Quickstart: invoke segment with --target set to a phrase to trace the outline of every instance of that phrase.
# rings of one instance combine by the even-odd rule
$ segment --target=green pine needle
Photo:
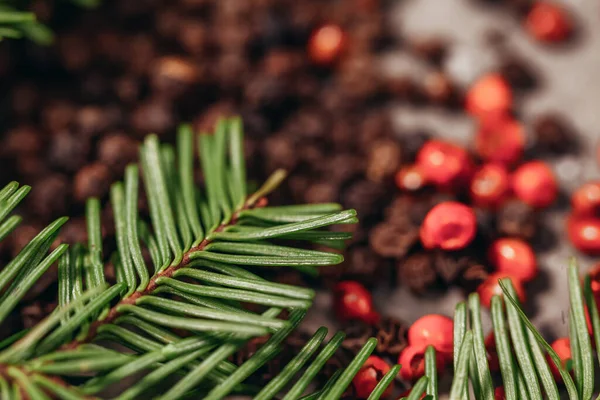
[[[158,396],[163,399],[198,398],[217,400],[232,394],[255,395],[257,399],[340,399],[375,348],[377,339],[370,338],[350,363],[339,370],[320,389],[314,385],[327,361],[334,357],[345,337],[339,331],[326,343],[327,328],[320,328],[274,378],[259,388],[248,382],[267,362],[279,358],[286,342],[312,305],[316,293],[312,289],[272,282],[260,276],[266,268],[292,267],[304,273],[317,275],[317,267],[342,263],[344,257],[332,252],[311,250],[296,244],[301,241],[341,250],[350,234],[329,230],[332,225],[358,222],[355,210],[343,210],[338,203],[264,207],[260,200],[278,187],[286,173],[278,170],[257,191],[249,194],[243,153],[243,130],[240,118],[220,119],[214,133],[195,134],[188,124],[179,128],[176,146],[162,144],[151,134],[140,149],[140,164],[126,167],[124,181],[111,185],[110,201],[115,221],[115,243],[103,242],[99,199],[89,199],[86,205],[88,243],[52,246],[67,218],[60,218],[41,231],[0,272],[0,323],[5,319],[52,264],[58,264],[58,308],[39,324],[0,341],[0,397],[10,399],[85,399],[112,389],[121,381],[131,382],[116,398],[131,399]],[[546,362],[547,354],[558,368],[570,399],[590,399],[594,389],[593,350],[586,323],[585,304],[590,314],[596,348],[600,348],[600,318],[588,278],[582,287],[574,261],[568,268],[570,302],[569,323],[575,381],[561,364],[560,359],[523,313],[509,279],[500,281],[505,296],[491,298],[491,315],[503,386],[508,399],[560,399],[559,385]],[[493,400],[494,389],[485,349],[479,297],[475,294],[457,305],[454,318],[454,372],[449,399],[465,400],[471,391],[479,398]],[[12,182],[0,189],[0,241],[20,224],[21,217],[12,214],[31,188]],[[437,400],[439,395],[435,349],[429,345],[425,352],[425,375],[417,381],[407,398]],[[27,34],[26,24],[32,23],[31,17],[0,8],[0,35]],[[380,399],[402,368],[396,364],[377,384],[368,400]],[[228,359],[254,340],[264,343],[243,363],[236,365]],[[137,206],[141,195],[147,200],[150,217],[144,219]],[[109,261],[115,269],[117,284],[109,285],[105,270]],[[205,184],[197,186],[194,173],[200,164]],[[112,254],[103,254],[105,248],[116,249]],[[193,155],[197,145],[200,159]]]

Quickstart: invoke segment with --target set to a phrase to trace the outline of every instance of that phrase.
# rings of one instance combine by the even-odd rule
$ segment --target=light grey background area
[[[525,124],[529,128],[536,115],[548,112],[556,112],[566,117],[578,131],[583,145],[582,154],[551,159],[552,167],[558,176],[563,189],[569,192],[585,181],[600,178],[600,170],[595,158],[596,147],[600,142],[600,0],[579,0],[563,1],[582,29],[581,37],[572,48],[549,48],[533,41],[525,33],[517,17],[499,6],[485,6],[483,1],[469,0],[400,0],[392,10],[389,17],[395,30],[404,37],[419,36],[442,36],[452,43],[451,51],[445,67],[455,80],[466,86],[483,73],[493,70],[498,61],[496,51],[486,43],[484,33],[493,28],[505,34],[507,39],[506,47],[531,63],[541,73],[542,83],[541,88],[524,98],[517,107],[522,113]],[[528,309],[533,310],[532,320],[550,340],[567,334],[566,318],[568,301],[565,267],[570,256],[577,255],[584,272],[595,262],[593,258],[584,257],[571,247],[565,237],[564,211],[549,210],[549,226],[559,237],[558,245],[548,252],[538,253],[539,264],[547,278],[531,283]],[[455,304],[463,298],[459,290],[453,290],[442,297],[414,297],[407,289],[401,288],[393,291],[382,289],[373,294],[378,308],[382,313],[396,316],[411,322],[427,313],[442,313],[452,315]],[[395,122],[399,128],[428,127],[436,134],[468,145],[472,139],[475,127],[472,120],[466,115],[398,106],[395,112]],[[425,73],[428,67],[401,54],[391,54],[385,57],[382,67],[386,73],[410,73],[418,76]],[[320,293],[317,299],[315,309],[306,327],[312,330],[331,321],[331,299],[329,293]]]

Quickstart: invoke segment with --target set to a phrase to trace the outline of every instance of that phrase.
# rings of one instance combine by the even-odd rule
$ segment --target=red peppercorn
[[[365,362],[360,370],[353,379],[354,392],[357,398],[362,399],[367,399],[381,379],[391,368],[384,360],[376,356],[370,356]],[[388,386],[382,397],[388,397],[393,390],[393,383]]]
[[[308,50],[311,60],[317,64],[328,65],[334,62],[338,58],[342,51],[345,39],[344,33],[339,26],[332,24],[328,24],[319,28],[314,32],[309,40],[308,46]]]
[[[495,116],[483,119],[475,136],[475,149],[478,155],[485,160],[509,165],[514,164],[522,158],[525,145],[525,136],[524,129],[521,123],[506,115]]]
[[[410,327],[408,331],[408,343],[411,345],[431,345],[439,352],[445,354],[451,354],[453,350],[453,320],[445,316],[437,314],[430,314],[422,317],[415,321]]]
[[[590,279],[590,286],[596,300],[596,303],[600,305],[600,263],[598,263],[588,272]]]
[[[569,370],[569,362],[571,359],[571,354],[570,341],[568,337],[559,338],[550,345],[560,358],[562,367]],[[553,374],[556,379],[562,381],[562,378],[558,369],[550,357],[546,355],[547,361]]]
[[[425,217],[420,229],[420,237],[423,244],[426,248],[440,248],[444,250],[458,250],[467,246],[475,237],[477,226],[476,216],[471,207],[465,205],[457,202],[448,201],[439,204],[432,208]]]
[[[444,186],[459,184],[466,178],[471,169],[471,160],[466,150],[454,144],[439,140],[429,140],[422,146],[417,155],[417,164],[421,169],[427,180],[437,185]]]
[[[600,181],[595,181],[586,183],[577,189],[571,196],[571,203],[573,210],[573,214],[578,216],[599,217],[600,219]]]
[[[521,303],[525,302],[525,291],[520,280],[505,273],[498,272],[490,275],[483,283],[481,283],[477,289],[477,293],[479,294],[480,300],[483,305],[489,308],[491,304],[491,300],[494,295],[503,295],[503,291],[499,284],[498,280],[505,278],[510,278]]]
[[[521,165],[514,173],[512,177],[512,188],[515,194],[519,199],[533,207],[542,208],[547,207],[555,201],[558,193],[558,186],[554,174],[547,164],[541,161],[532,161]]]
[[[499,164],[483,164],[473,176],[470,187],[470,193],[473,203],[482,207],[496,207],[502,204],[506,198],[510,190],[509,174],[506,168]]]
[[[572,215],[567,218],[567,232],[569,239],[575,248],[584,253],[591,255],[600,255],[600,218],[593,218],[577,217]]]
[[[494,393],[494,399],[497,400],[505,400],[506,398],[505,392],[503,388],[504,387],[496,387]]]
[[[488,116],[492,114],[502,114],[508,112],[512,105],[512,92],[510,86],[500,74],[491,73],[483,76],[476,81],[467,92],[465,102],[466,111],[477,117],[481,117]]]
[[[529,244],[522,240],[511,238],[501,238],[492,243],[488,251],[488,257],[491,265],[495,267],[496,271],[500,273],[505,273],[525,282],[534,278],[537,274],[537,264],[536,257],[533,250]]]
[[[537,40],[543,42],[559,42],[568,38],[572,32],[572,23],[570,18],[566,11],[556,4],[542,1],[538,1],[533,6],[526,17],[525,22],[525,27],[529,34]]]
[[[491,371],[499,371],[499,358],[497,353],[494,333],[492,330],[485,338],[484,343],[486,349],[488,362],[489,367]]]
[[[335,303],[334,308],[339,319],[343,321],[352,320],[361,320],[369,324],[373,324],[379,321],[379,314],[373,310],[372,296],[368,290],[361,284],[355,281],[342,281],[337,284],[334,289],[334,299]]]
[[[404,191],[415,192],[423,188],[427,183],[426,177],[421,167],[417,165],[412,165],[403,167],[396,173],[395,177],[395,181],[398,188]]]
[[[413,345],[411,344],[404,349],[400,354],[397,363],[402,365],[400,372],[401,378],[408,381],[415,381],[425,374],[425,352],[428,345],[418,344]],[[446,363],[446,357],[439,352],[436,351],[436,365],[438,372],[444,370]]]

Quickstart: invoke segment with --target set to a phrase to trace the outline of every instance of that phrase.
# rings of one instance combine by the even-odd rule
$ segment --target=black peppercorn
[[[107,166],[101,163],[94,163],[84,167],[76,173],[74,180],[74,193],[75,197],[78,201],[83,202],[90,197],[97,197],[102,198],[107,194],[111,181],[111,175]]]
[[[138,157],[138,143],[133,139],[127,136],[123,133],[114,133],[103,137],[98,145],[98,160],[100,161],[110,168],[115,174],[121,174],[125,168],[126,165],[136,161]]]
[[[32,185],[32,190],[27,199],[30,211],[43,219],[45,221],[63,215],[67,212],[68,200],[70,196],[70,189],[69,180],[64,176],[60,174],[52,174],[41,178]]]
[[[418,294],[422,294],[436,282],[437,276],[433,264],[431,256],[426,253],[417,253],[405,258],[399,260],[397,264],[398,272],[398,284],[403,284],[409,287],[414,292]]]
[[[161,135],[174,128],[176,123],[176,119],[170,104],[164,98],[153,98],[137,107],[133,112],[130,118],[130,122],[133,128],[143,137],[150,133],[155,133]]]
[[[66,132],[62,132],[53,136],[48,150],[47,157],[48,163],[53,167],[63,171],[73,173],[83,166],[87,160],[90,152],[90,145],[89,141],[85,136],[77,135]]]
[[[374,227],[371,231],[369,239],[370,245],[374,252],[384,257],[402,258],[406,255],[413,245],[417,243],[419,236],[419,232],[413,225],[405,224],[396,224],[385,222]]]
[[[538,151],[554,154],[564,154],[574,150],[577,143],[576,134],[568,122],[561,116],[553,114],[545,114],[536,118],[533,125],[533,129],[535,137],[535,146]]]
[[[538,217],[536,211],[530,206],[519,200],[510,200],[503,204],[498,211],[496,217],[496,230],[500,235],[505,236],[518,237],[527,240],[531,240],[536,234],[538,226]]]

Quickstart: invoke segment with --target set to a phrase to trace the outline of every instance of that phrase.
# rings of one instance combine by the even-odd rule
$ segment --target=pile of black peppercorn
[[[462,113],[463,92],[442,69],[450,44],[436,38],[394,38],[385,22],[385,3],[377,0],[328,1],[264,0],[107,0],[96,10],[82,11],[65,2],[36,0],[31,8],[56,31],[56,45],[45,48],[26,42],[0,42],[0,82],[7,99],[0,104],[4,129],[0,133],[0,161],[9,171],[2,176],[33,186],[24,209],[25,222],[0,249],[2,258],[14,256],[42,225],[63,214],[74,216],[62,232],[60,240],[71,242],[87,240],[82,205],[87,196],[106,198],[111,182],[121,178],[125,165],[137,159],[137,144],[147,133],[154,132],[166,141],[172,141],[178,124],[191,121],[197,129],[210,129],[219,115],[240,114],[245,122],[247,167],[252,179],[261,180],[278,167],[290,171],[290,178],[272,199],[272,203],[340,202],[347,208],[356,208],[361,220],[346,253],[344,266],[323,270],[324,285],[343,279],[357,279],[371,287],[390,275],[420,294],[432,286],[463,285],[484,279],[487,270],[476,245],[456,253],[414,251],[422,218],[443,197],[436,193],[399,194],[393,179],[401,165],[410,163],[431,132],[400,132],[390,123],[391,103],[405,102],[417,107],[432,107]],[[329,65],[314,64],[306,47],[314,31],[325,24],[335,24],[344,31],[345,47],[337,59]],[[407,52],[427,63],[430,71],[422,81],[408,76],[386,77],[379,69],[379,56],[387,50]],[[536,217],[525,205],[513,201],[505,206],[486,230],[535,233]],[[502,48],[503,61],[499,71],[516,90],[531,90],[539,79],[523,60]],[[547,116],[536,123],[539,147],[551,152],[561,150],[562,137],[571,135],[557,116]],[[43,298],[29,299],[22,312],[28,327],[48,308]],[[103,211],[105,235],[110,235],[112,212],[108,206]],[[51,273],[35,293],[41,293],[53,283]],[[288,274],[280,280],[298,280]]]

